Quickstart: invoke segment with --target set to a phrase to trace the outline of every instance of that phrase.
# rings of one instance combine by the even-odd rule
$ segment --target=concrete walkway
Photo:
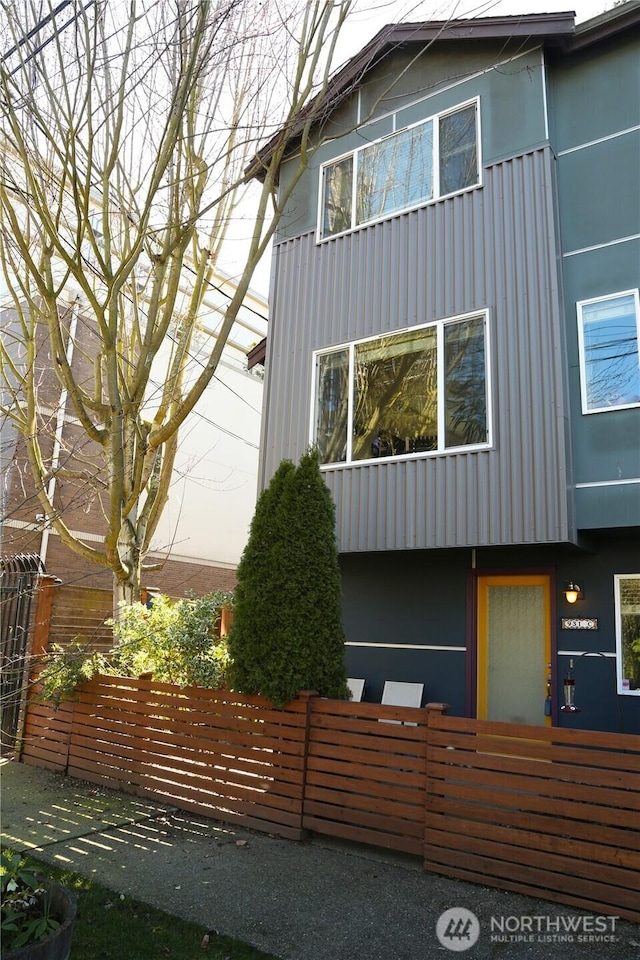
[[[431,960],[456,954],[476,960],[524,958],[556,960],[637,960],[640,954],[640,928],[632,924],[599,919],[606,931],[593,929],[599,925],[574,909],[426,874],[418,860],[320,840],[297,843],[232,827],[22,764],[5,760],[0,762],[3,843],[100,881],[110,888],[249,943],[284,960]],[[454,935],[438,940],[437,926],[443,912],[453,908],[471,910],[480,923],[460,912],[453,915],[453,925],[441,920],[440,926]],[[567,935],[565,927],[572,924],[575,932]]]

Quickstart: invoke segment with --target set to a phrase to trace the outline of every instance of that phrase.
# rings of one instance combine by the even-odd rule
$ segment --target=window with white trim
[[[317,446],[322,464],[352,463],[383,458],[409,457],[489,445],[490,434],[487,316],[484,312],[445,320],[351,343],[315,354],[312,442]]]
[[[326,238],[477,185],[479,181],[478,142],[478,100],[462,106],[391,134],[324,165],[321,170],[319,240]]]
[[[614,575],[615,592],[617,667],[618,693],[640,696],[640,574]]]
[[[586,414],[640,406],[640,308],[638,289],[583,301],[577,303],[581,382],[582,412]]]

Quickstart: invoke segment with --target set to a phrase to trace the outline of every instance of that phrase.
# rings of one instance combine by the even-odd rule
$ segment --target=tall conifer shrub
[[[229,651],[232,661],[229,674],[232,686],[239,691],[262,695],[278,706],[288,703],[302,689],[314,689],[323,697],[348,698],[344,660],[344,635],[341,622],[341,586],[335,537],[335,508],[329,491],[321,476],[317,451],[310,450],[302,458],[297,468],[289,461],[283,461],[257,503],[248,542],[239,565],[234,605],[234,617],[229,639]]]

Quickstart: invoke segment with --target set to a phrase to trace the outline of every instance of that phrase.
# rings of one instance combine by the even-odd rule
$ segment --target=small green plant
[[[150,609],[140,603],[122,606],[118,620],[106,621],[113,628],[114,646],[106,655],[92,650],[86,642],[74,641],[66,647],[55,645],[44,661],[44,668],[39,678],[42,688],[41,698],[57,706],[71,698],[78,685],[100,673],[128,677],[150,674],[156,680],[183,686],[220,687],[226,685],[229,660],[226,637],[219,637],[219,627],[222,608],[232,606],[233,594],[217,591],[199,598],[189,598],[175,602],[163,595],[155,595]]]
[[[28,863],[19,853],[3,851],[1,857],[0,893],[1,897],[1,925],[3,949],[10,950],[41,941],[60,926],[59,921],[50,916],[46,891]]]
[[[54,644],[45,659],[44,669],[39,679],[42,685],[42,699],[52,703],[57,708],[63,702],[71,698],[78,685],[90,679],[96,674],[108,672],[108,662],[104,655],[91,649],[85,641],[75,640],[65,647]]]
[[[173,603],[165,596],[155,596],[150,610],[140,604],[123,606],[118,621],[111,621],[116,642],[111,655],[112,672],[127,676],[138,676],[143,673],[152,673],[154,679],[183,686],[219,687],[225,683],[228,660],[226,638],[218,638],[221,609],[232,604],[232,594],[225,592],[217,591],[196,599],[190,598]]]

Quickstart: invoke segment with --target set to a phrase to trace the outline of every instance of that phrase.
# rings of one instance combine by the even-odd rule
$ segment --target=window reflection
[[[316,406],[316,441],[323,463],[331,463],[393,457],[485,444],[489,441],[487,386],[486,316],[481,314],[470,318],[444,321],[353,344],[317,357]],[[350,358],[352,354],[352,372],[350,379]]]
[[[475,102],[450,113],[435,116],[366,145],[339,160],[323,166],[321,236],[325,238],[427,202],[435,198],[464,190],[479,182],[477,127],[478,106]],[[437,125],[438,137],[433,136]]]
[[[318,358],[317,375],[317,413],[315,441],[319,451],[321,462],[328,463],[346,461],[348,400],[348,380],[349,358],[348,351],[344,350],[322,355]]]
[[[433,147],[432,123],[428,122],[385,139],[364,150],[359,158],[357,174],[357,202],[356,223],[362,223],[431,199],[433,195],[432,159]]]
[[[586,409],[592,411],[640,403],[640,361],[638,343],[638,328],[640,318],[637,314],[637,301],[634,292],[582,304],[581,312]]]
[[[436,374],[437,352],[435,327],[384,338],[355,346],[355,377],[353,451],[353,460],[399,455],[435,449],[437,445],[437,378]]]
[[[464,109],[440,118],[440,195],[444,195],[465,189],[478,181],[476,139],[476,109],[474,104]]]

